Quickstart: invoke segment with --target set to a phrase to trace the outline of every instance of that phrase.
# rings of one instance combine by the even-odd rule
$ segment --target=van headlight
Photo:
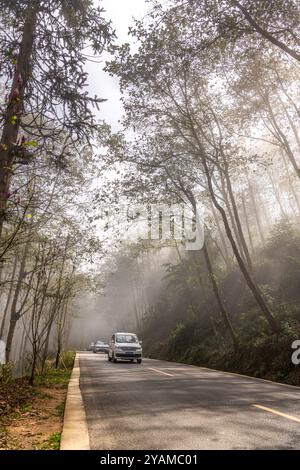
[[[142,348],[138,348],[137,347],[136,352],[141,353],[142,352]]]

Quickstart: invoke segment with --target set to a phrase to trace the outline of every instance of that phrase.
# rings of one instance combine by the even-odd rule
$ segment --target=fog
[[[74,312],[72,316],[72,324],[68,340],[68,347],[79,349],[86,349],[89,343],[100,339],[109,340],[113,332],[122,331],[140,333],[142,324],[151,313],[151,308],[166,288],[165,271],[165,266],[173,260],[176,255],[175,250],[167,247],[152,253],[144,253],[132,258],[132,253],[115,253],[114,266],[110,266],[111,270],[103,279],[105,287],[101,293],[88,293],[84,295],[80,294],[74,301]]]

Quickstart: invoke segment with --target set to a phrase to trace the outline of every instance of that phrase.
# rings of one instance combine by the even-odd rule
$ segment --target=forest
[[[205,241],[201,251],[186,251],[182,242],[175,239],[143,242],[117,260],[117,272],[127,280],[129,271],[133,280],[134,311],[129,313],[144,340],[147,354],[151,357],[191,363],[295,384],[299,384],[299,371],[291,359],[293,342],[299,338],[299,153],[300,149],[298,91],[299,51],[299,4],[290,1],[258,2],[220,1],[215,2],[179,1],[155,2],[147,20],[136,22],[130,33],[138,46],[133,51],[129,44],[114,47],[114,59],[105,65],[108,72],[119,79],[125,113],[123,130],[113,133],[108,130],[106,164],[117,173],[112,190],[112,182],[96,194],[100,199],[108,197],[110,201],[129,200],[132,204],[177,203],[190,208],[196,217],[196,206],[199,202],[205,209]]]
[[[67,350],[86,348],[96,323],[107,337],[115,330],[135,331],[142,339],[146,356],[193,364],[300,385],[299,369],[291,360],[294,341],[300,339],[300,183],[299,79],[300,63],[300,9],[297,0],[149,0],[145,16],[132,22],[126,43],[119,40],[100,2],[88,0],[0,0],[0,136],[0,344],[3,352],[0,380],[6,380],[8,373],[16,377],[26,376],[32,386],[48,367],[59,367]],[[189,208],[196,224],[198,205],[204,209],[204,243],[201,250],[186,250],[186,240],[171,235],[169,239],[140,239],[130,243],[123,234],[128,229],[113,222],[108,227],[103,223],[105,208],[117,208],[123,205],[148,208],[155,203]],[[111,96],[104,96],[99,79],[99,96],[89,93],[86,63],[100,57],[97,66],[119,84],[123,117],[117,129],[101,118],[101,108]],[[96,305],[91,318],[89,299]]]

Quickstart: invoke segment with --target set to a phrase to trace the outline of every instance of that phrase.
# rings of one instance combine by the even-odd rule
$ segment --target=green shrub
[[[59,366],[60,368],[73,369],[75,357],[76,355],[76,351],[72,350],[68,351],[67,351],[61,354],[60,359]]]
[[[6,384],[12,382],[13,378],[13,369],[14,365],[13,362],[9,362],[6,364],[0,365],[0,384]]]
[[[43,450],[58,450],[60,449],[61,433],[59,432],[57,432],[53,434],[41,445],[40,449]]]

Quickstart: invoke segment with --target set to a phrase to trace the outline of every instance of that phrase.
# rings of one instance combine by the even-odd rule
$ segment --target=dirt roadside
[[[25,379],[20,379],[4,384],[0,384],[0,450],[57,450],[60,446],[60,441],[63,422],[64,410],[68,384],[72,370],[66,369],[51,370],[51,368],[43,377],[38,379],[36,385],[31,387]]]

